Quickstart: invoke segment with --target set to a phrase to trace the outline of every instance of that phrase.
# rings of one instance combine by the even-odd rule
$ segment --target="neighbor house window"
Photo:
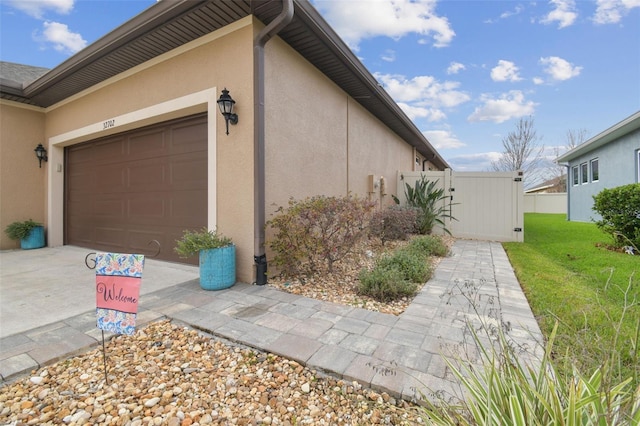
[[[415,171],[421,171],[422,165],[421,166],[421,161],[419,157],[416,157],[415,160]]]
[[[572,177],[573,185],[575,186],[579,184],[579,170],[578,166],[573,166],[572,169]]]
[[[583,163],[580,165],[581,183],[582,184],[588,183],[588,167],[587,163]]]
[[[599,163],[598,159],[594,159],[590,161],[591,177],[591,182],[595,182],[599,180]]]
[[[640,182],[640,150],[639,150],[636,152],[637,156],[637,174],[638,174],[637,178],[637,182]]]

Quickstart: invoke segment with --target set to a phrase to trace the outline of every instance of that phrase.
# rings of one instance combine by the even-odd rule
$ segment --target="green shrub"
[[[420,180],[416,181],[414,187],[405,182],[405,195],[408,206],[418,208],[417,227],[420,234],[431,234],[433,227],[437,224],[441,225],[443,229],[446,233],[451,234],[445,225],[444,219],[450,219],[457,220],[451,215],[450,207],[447,207],[446,200],[448,199],[443,188],[437,188],[437,181],[430,181],[422,174]],[[399,199],[394,197],[395,202],[399,205]]]
[[[196,255],[198,255],[201,250],[214,249],[228,246],[232,244],[232,239],[224,236],[215,230],[210,230],[205,227],[200,230],[196,231],[185,230],[181,239],[176,241],[176,245],[173,250],[182,258],[187,258]]]
[[[419,236],[413,239],[410,243],[408,247],[413,250],[421,252],[428,256],[434,256],[443,257],[447,256],[449,252],[448,248],[441,238],[436,236],[430,235],[423,236]]]
[[[33,229],[39,226],[43,225],[30,219],[25,221],[17,221],[10,224],[5,228],[5,232],[10,239],[17,240],[21,240],[27,238],[30,234]]]
[[[290,199],[287,207],[279,207],[271,220],[266,223],[274,232],[269,245],[275,254],[272,262],[286,276],[316,273],[321,265],[325,265],[329,271],[333,271],[333,265],[351,254],[358,243],[366,236],[367,227],[376,202],[351,196],[339,197],[315,196],[300,200]]]
[[[398,269],[393,267],[387,268],[376,267],[372,270],[362,270],[359,275],[359,279],[360,283],[358,289],[358,294],[369,296],[381,302],[387,302],[405,297],[412,297],[417,292],[417,284],[410,282],[405,278],[405,274]]]
[[[409,246],[395,251],[391,254],[378,259],[372,270],[362,270],[359,275],[360,284],[358,290],[359,294],[366,295],[383,302],[394,300],[404,297],[411,297],[415,295],[419,286],[425,283],[431,276],[432,272],[429,260],[429,255],[423,250]]]
[[[640,183],[631,184],[603,190],[593,197],[594,201],[593,210],[600,214],[602,219],[595,222],[599,229],[606,233],[611,235],[617,247],[628,246],[630,242],[636,249],[640,248]]]
[[[403,278],[410,282],[423,284],[429,279],[431,272],[427,255],[411,249],[400,249],[390,255],[382,257],[376,264],[376,268],[387,269],[395,269],[402,273]]]
[[[376,211],[373,216],[369,225],[369,232],[371,237],[380,238],[383,245],[388,241],[401,240],[406,240],[409,234],[416,232],[416,224],[418,212],[415,208],[411,208],[395,206]]]

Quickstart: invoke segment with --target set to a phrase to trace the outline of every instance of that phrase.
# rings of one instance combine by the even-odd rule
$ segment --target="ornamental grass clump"
[[[433,271],[429,258],[436,253],[444,253],[448,252],[442,240],[435,236],[421,236],[413,239],[408,245],[378,259],[372,269],[362,269],[359,275],[358,294],[369,296],[379,301],[386,302],[408,297],[413,297],[421,286],[431,278]]]
[[[634,426],[640,424],[640,387],[636,377],[620,374],[626,370],[621,367],[619,354],[614,344],[603,348],[603,356],[598,365],[588,373],[582,371],[569,359],[573,365],[568,374],[566,368],[557,369],[563,363],[553,348],[559,327],[556,323],[539,358],[532,356],[530,347],[521,347],[509,334],[512,329],[511,324],[506,324],[488,310],[489,315],[477,308],[476,300],[466,296],[473,308],[479,322],[467,323],[467,330],[479,359],[471,361],[458,354],[443,354],[444,361],[456,380],[461,383],[461,394],[450,397],[432,390],[423,395],[425,424],[438,425],[515,425],[599,425],[608,426],[615,425]],[[640,340],[640,322],[637,322],[635,335],[626,343],[637,366]],[[628,300],[621,315],[612,325],[618,331],[633,309],[638,307],[637,300]]]

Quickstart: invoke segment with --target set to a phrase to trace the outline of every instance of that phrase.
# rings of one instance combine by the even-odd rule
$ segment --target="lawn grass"
[[[525,243],[505,243],[504,246],[533,311],[545,336],[549,336],[556,322],[559,326],[555,345],[554,357],[560,371],[569,372],[572,364],[585,374],[593,371],[604,363],[608,364],[614,381],[632,376],[636,385],[640,383],[640,355],[638,331],[640,327],[640,257],[609,250],[605,246],[611,242],[610,237],[603,233],[592,223],[568,222],[565,215],[527,213],[525,217]]]

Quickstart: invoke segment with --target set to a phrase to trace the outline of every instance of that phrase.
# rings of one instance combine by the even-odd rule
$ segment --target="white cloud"
[[[535,109],[536,104],[532,101],[526,101],[523,93],[517,90],[513,90],[503,94],[498,98],[494,98],[489,95],[482,95],[481,100],[483,104],[479,107],[476,107],[474,111],[468,118],[469,122],[491,121],[495,123],[501,123],[513,118],[517,118],[533,114]]]
[[[514,10],[512,10],[501,13],[498,19],[489,19],[484,21],[484,23],[490,24],[498,22],[501,19],[506,19],[512,16],[514,16],[520,14],[524,9],[525,8],[521,5],[517,5]]]
[[[460,148],[466,146],[466,144],[459,140],[451,131],[447,130],[430,130],[428,131],[424,131],[423,134],[436,149],[455,149]]]
[[[443,47],[449,45],[455,35],[447,18],[436,14],[436,0],[378,0],[356,1],[332,0],[316,0],[314,4],[325,18],[342,38],[352,49],[357,50],[360,40],[380,36],[385,36],[397,39],[411,33],[416,33],[432,39],[435,47]]]
[[[381,59],[387,62],[394,62],[396,58],[395,53],[395,51],[390,49],[387,49],[381,57]]]
[[[55,50],[62,52],[73,54],[86,47],[87,43],[80,34],[71,32],[67,25],[55,22],[44,22],[42,35],[45,42],[52,43]]]
[[[533,83],[537,85],[545,84],[544,83],[544,79],[540,77],[534,77],[533,79]]]
[[[553,80],[562,81],[570,79],[579,75],[583,67],[575,66],[571,63],[559,57],[551,56],[549,57],[544,57],[539,60],[539,63],[544,66],[544,72],[550,76]]]
[[[407,115],[412,121],[418,118],[424,118],[431,122],[440,121],[446,118],[444,112],[439,109],[435,108],[430,108],[410,105],[402,102],[397,103],[401,108]]]
[[[37,19],[42,19],[46,11],[49,10],[59,14],[68,14],[73,8],[75,0],[10,0],[9,4],[15,8],[24,12],[30,16]]]
[[[461,63],[455,62],[451,62],[448,68],[447,69],[447,74],[456,74],[460,71],[466,69],[465,65]]]
[[[491,76],[492,80],[497,81],[510,81],[512,82],[522,80],[522,79],[518,74],[519,68],[512,62],[504,60],[499,60],[498,65],[491,70]]]
[[[575,0],[550,0],[550,3],[555,9],[548,13],[546,17],[541,20],[542,23],[546,24],[550,24],[557,22],[560,29],[570,26],[574,23],[577,18]]]
[[[632,9],[640,6],[640,0],[596,0],[597,6],[596,11],[592,19],[597,24],[607,24],[618,23],[622,18],[625,15]]]
[[[498,152],[486,152],[482,153],[468,154],[456,156],[451,158],[447,158],[447,162],[451,165],[452,169],[459,171],[484,171],[491,170],[491,165],[493,161],[497,161],[501,156],[502,154]]]
[[[448,81],[440,82],[431,76],[419,76],[409,79],[401,75],[380,74],[376,73],[375,76],[384,86],[387,91],[396,102],[400,102],[411,103],[418,106],[443,107],[454,107],[470,100],[469,94],[459,90],[460,83]]]

